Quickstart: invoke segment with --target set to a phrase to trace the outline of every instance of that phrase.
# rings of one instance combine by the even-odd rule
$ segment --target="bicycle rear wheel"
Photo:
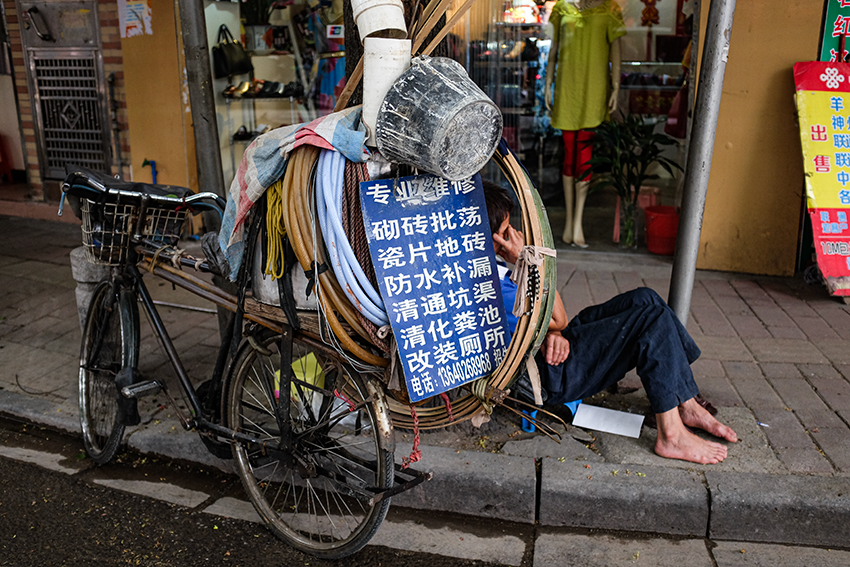
[[[96,288],[90,305],[82,338],[79,377],[79,396],[80,418],[84,445],[88,455],[98,464],[105,464],[115,455],[122,439],[125,427],[119,421],[118,397],[120,393],[115,382],[116,374],[123,368],[136,367],[139,351],[138,308],[131,290],[122,290],[116,294],[110,281],[104,281]]]
[[[230,428],[254,436],[264,444],[233,444],[234,459],[245,490],[260,515],[275,534],[297,549],[322,558],[340,558],[360,550],[373,536],[387,512],[390,502],[388,497],[371,506],[368,501],[371,496],[392,486],[394,476],[393,453],[380,447],[379,426],[372,400],[361,377],[334,356],[297,338],[292,342],[292,377],[324,389],[320,392],[292,382],[289,394],[292,447],[289,452],[278,449],[281,435],[276,417],[280,372],[280,335],[264,331],[258,339],[243,344],[228,376],[225,414]]]

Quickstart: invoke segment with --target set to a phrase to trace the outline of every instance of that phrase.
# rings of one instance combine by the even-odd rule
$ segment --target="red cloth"
[[[579,177],[590,167],[586,164],[592,158],[592,146],[591,142],[594,134],[592,130],[583,130],[573,131],[563,130],[562,135],[565,149],[562,176]]]

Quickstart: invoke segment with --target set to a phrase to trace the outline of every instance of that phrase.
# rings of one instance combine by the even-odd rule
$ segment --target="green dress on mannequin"
[[[545,103],[551,111],[551,123],[554,128],[572,131],[594,128],[609,118],[611,112],[616,110],[619,91],[620,65],[619,38],[626,34],[621,10],[615,0],[581,0],[575,2],[557,1],[549,20],[554,29],[546,77]],[[566,208],[566,223],[562,240],[582,247],[586,246],[582,228],[582,216],[589,180],[576,182],[573,175],[562,176]],[[555,82],[554,101],[551,88],[553,77]],[[613,88],[609,95],[609,80]]]

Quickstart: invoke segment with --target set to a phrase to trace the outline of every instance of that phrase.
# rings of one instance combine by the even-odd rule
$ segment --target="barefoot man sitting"
[[[727,447],[720,443],[705,440],[690,432],[687,427],[701,429],[721,439],[736,443],[738,437],[732,429],[717,420],[695,400],[699,393],[690,366],[700,355],[699,349],[668,305],[653,290],[640,288],[620,295],[600,305],[588,307],[568,322],[561,298],[557,295],[548,331],[537,358],[542,384],[549,396],[547,404],[561,404],[590,397],[621,380],[629,370],[636,368],[657,419],[657,437],[655,451],[659,456],[706,464],[718,463],[727,457]],[[484,188],[495,253],[513,265],[523,247],[523,236],[508,223],[514,204],[506,190],[486,182]],[[516,294],[516,285],[505,275],[500,278],[503,300],[507,307],[508,323],[512,333],[518,320],[510,313]]]

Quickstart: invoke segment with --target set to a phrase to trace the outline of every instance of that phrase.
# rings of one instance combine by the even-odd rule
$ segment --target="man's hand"
[[[568,358],[570,351],[570,345],[567,339],[562,336],[560,332],[548,332],[541,348],[548,365],[557,365],[562,363]]]
[[[516,264],[518,256],[524,245],[524,239],[522,233],[514,229],[512,226],[508,225],[507,232],[507,240],[498,234],[493,234],[493,241],[496,246],[494,252],[501,257],[507,262],[511,264]]]

